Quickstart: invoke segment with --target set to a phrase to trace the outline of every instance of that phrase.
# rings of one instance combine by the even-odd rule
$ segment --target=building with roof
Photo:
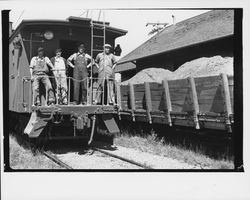
[[[131,77],[144,68],[155,67],[165,68],[173,71],[186,62],[201,57],[209,57],[217,55],[226,56],[233,56],[234,30],[234,10],[213,10],[174,24],[167,27],[155,35],[138,47],[120,59],[117,66],[116,71],[122,74],[122,81],[129,79]]]

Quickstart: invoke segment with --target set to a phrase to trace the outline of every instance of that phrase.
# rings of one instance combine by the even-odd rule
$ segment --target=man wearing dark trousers
[[[85,105],[87,101],[87,82],[88,72],[87,70],[88,66],[88,62],[90,62],[92,58],[91,57],[91,56],[86,53],[85,54],[85,49],[84,44],[80,44],[78,48],[78,52],[73,54],[67,59],[69,66],[73,68],[73,78],[77,80],[72,81],[74,82],[74,93],[73,97],[74,101],[74,104],[78,104],[83,103],[81,104]],[[79,97],[80,97],[80,90],[82,94],[81,100]],[[74,61],[74,64],[71,62]]]

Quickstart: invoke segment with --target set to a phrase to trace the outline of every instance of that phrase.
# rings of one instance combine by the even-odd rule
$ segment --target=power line
[[[81,14],[78,16],[81,17],[83,15],[88,11],[86,10]]]

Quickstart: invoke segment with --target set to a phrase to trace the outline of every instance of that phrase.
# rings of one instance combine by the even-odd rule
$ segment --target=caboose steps
[[[44,115],[42,113],[38,112],[32,112],[30,119],[25,129],[24,130],[24,134],[26,134],[31,138],[35,138],[39,136],[46,126],[49,120],[51,119],[50,116]]]

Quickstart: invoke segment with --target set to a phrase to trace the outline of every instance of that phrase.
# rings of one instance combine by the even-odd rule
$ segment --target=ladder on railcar
[[[99,12],[98,21],[94,22],[92,16],[91,19],[91,57],[96,56],[98,53],[103,52],[104,52],[104,57],[105,55],[104,46],[106,42],[106,30],[105,15],[104,11],[100,10]],[[90,102],[89,102],[91,106],[93,103],[93,60],[91,60],[91,67],[90,86],[90,97],[89,95]],[[101,24],[100,22],[99,20],[102,12],[103,19]],[[100,39],[102,41],[101,44],[98,45],[98,40],[100,43]],[[103,89],[103,94],[104,94],[104,87]],[[101,100],[104,101],[104,99]],[[100,33],[101,31],[101,35]]]

